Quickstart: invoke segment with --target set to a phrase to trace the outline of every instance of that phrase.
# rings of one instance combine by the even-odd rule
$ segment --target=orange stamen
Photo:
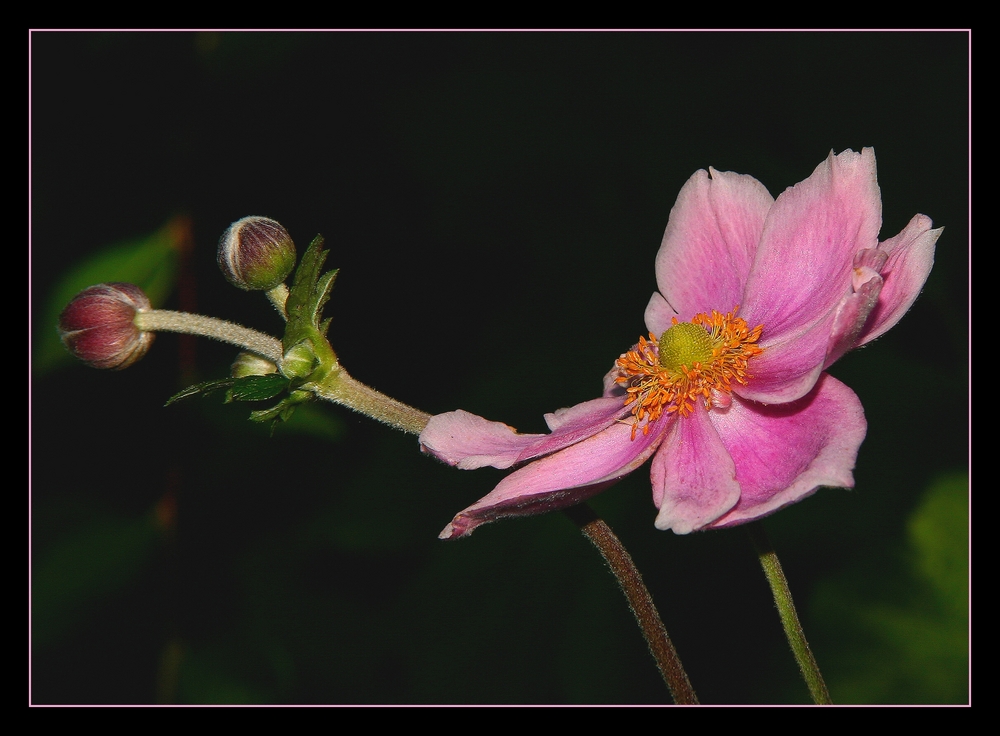
[[[632,440],[641,424],[642,434],[648,434],[650,424],[665,414],[690,415],[698,399],[702,399],[705,408],[710,410],[712,391],[731,393],[733,381],[744,386],[752,376],[747,370],[750,359],[762,353],[763,349],[756,345],[764,326],[759,325],[751,330],[743,319],[736,316],[739,305],[725,315],[713,310],[710,316],[699,312],[690,322],[705,328],[712,342],[712,355],[709,361],[697,361],[674,368],[664,366],[660,363],[658,340],[652,332],[649,340],[640,336],[638,345],[620,357],[616,363],[622,374],[614,380],[626,388],[625,405],[633,405]],[[672,324],[678,325],[675,317]]]

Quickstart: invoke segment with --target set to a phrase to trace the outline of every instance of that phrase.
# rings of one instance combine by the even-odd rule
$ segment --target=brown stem
[[[698,699],[649,593],[638,570],[624,546],[606,523],[585,503],[565,510],[565,514],[575,523],[600,552],[618,581],[672,697],[677,704],[699,704]]]

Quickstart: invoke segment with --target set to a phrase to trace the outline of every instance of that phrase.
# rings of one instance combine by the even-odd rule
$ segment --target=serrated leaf
[[[180,400],[203,393],[207,395],[218,390],[227,389],[233,386],[238,379],[230,378],[208,381],[190,386],[182,390],[168,399],[164,406],[168,406]]]
[[[312,330],[316,327],[315,320],[317,299],[317,287],[320,280],[320,273],[327,254],[323,247],[323,238],[317,235],[306,250],[296,271],[286,304],[288,319],[283,344],[286,348],[310,338]]]
[[[315,326],[319,327],[319,319],[321,312],[328,300],[336,277],[338,273],[339,269],[334,269],[324,274],[317,282],[314,298],[314,302],[311,306],[312,321]]]
[[[250,420],[257,422],[263,422],[273,420],[279,420],[286,421],[290,417],[296,406],[313,400],[314,396],[310,392],[303,390],[295,390],[273,407],[269,409],[255,411],[250,414]]]
[[[295,274],[286,305],[288,317],[283,343],[286,350],[291,346],[306,340],[311,340],[317,331],[322,332],[320,321],[322,310],[329,298],[338,270],[334,269],[322,275],[321,270],[327,254],[323,247],[323,237],[318,235],[313,240],[303,257]]]
[[[289,379],[282,375],[276,374],[246,376],[236,380],[227,394],[228,401],[261,401],[273,398],[283,392],[289,386]]]

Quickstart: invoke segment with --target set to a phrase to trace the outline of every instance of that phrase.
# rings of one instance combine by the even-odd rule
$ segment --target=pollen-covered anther
[[[652,332],[649,340],[641,337],[637,345],[618,359],[617,366],[622,374],[615,380],[626,388],[625,405],[632,405],[633,422],[632,439],[640,429],[648,435],[650,424],[665,414],[689,415],[699,400],[706,409],[728,407],[733,381],[744,386],[752,376],[747,370],[749,360],[764,351],[756,343],[763,329],[761,324],[751,330],[742,318],[737,317],[739,306],[724,315],[714,310],[710,315],[699,313],[689,322],[680,323],[674,318],[672,327],[665,331],[658,340]]]

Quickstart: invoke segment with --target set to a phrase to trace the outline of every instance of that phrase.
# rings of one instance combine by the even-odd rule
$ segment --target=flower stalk
[[[747,532],[758,556],[773,595],[786,636],[814,702],[819,705],[831,705],[832,700],[817,663],[812,653],[799,620],[788,583],[770,539],[760,520],[747,525]]]
[[[679,657],[637,568],[627,550],[610,528],[586,503],[563,510],[565,514],[574,522],[599,551],[618,581],[660,672],[676,704],[685,705],[699,703],[697,697]]]
[[[418,436],[430,420],[431,415],[416,409],[383,394],[353,378],[339,365],[320,382],[305,384],[302,388],[313,392],[318,397],[342,405],[401,431]]]
[[[289,288],[283,283],[282,283],[267,291],[265,295],[283,319],[287,321],[286,303],[289,295]]]
[[[136,313],[134,323],[139,330],[146,332],[155,332],[162,331],[196,335],[211,338],[237,346],[261,356],[276,364],[280,364],[283,354],[281,341],[267,334],[223,320],[206,316],[169,310],[149,310]]]

